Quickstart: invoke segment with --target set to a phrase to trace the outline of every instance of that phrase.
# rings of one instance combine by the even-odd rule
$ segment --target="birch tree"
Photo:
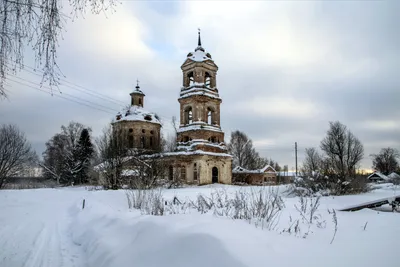
[[[59,45],[59,41],[62,37],[62,32],[65,30],[66,22],[84,13],[89,9],[93,13],[97,14],[102,12],[106,12],[116,6],[118,0],[71,0],[67,1],[59,0],[0,0],[0,99],[8,96],[5,87],[5,82],[9,74],[15,74],[24,67],[24,61],[25,49],[34,53],[37,65],[43,72],[43,82],[47,83],[51,86],[57,86],[60,82],[62,76],[57,59],[57,53]],[[63,5],[69,5],[72,9],[71,14],[66,14]]]

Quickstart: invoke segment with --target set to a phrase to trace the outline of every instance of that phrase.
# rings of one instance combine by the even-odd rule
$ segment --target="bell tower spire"
[[[198,28],[198,46],[201,47],[201,39],[200,32],[200,28]]]
[[[201,41],[200,28],[198,28],[198,45],[196,49],[195,48],[195,52],[199,51],[199,50],[203,52],[205,52],[205,50],[202,46]]]

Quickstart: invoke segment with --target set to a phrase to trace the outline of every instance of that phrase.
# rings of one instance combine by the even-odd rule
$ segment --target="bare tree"
[[[381,172],[386,175],[390,174],[390,173],[398,170],[399,168],[399,164],[398,159],[400,158],[400,154],[398,150],[389,147],[387,148],[382,148],[379,153],[380,154],[372,154],[371,156],[373,159],[373,168],[376,170]]]
[[[247,169],[256,169],[261,168],[268,164],[268,160],[261,158],[253,146],[252,140],[244,133],[238,130],[232,132],[230,142],[228,145],[228,149],[229,153],[233,156],[233,167],[240,166]]]
[[[48,82],[50,86],[58,85],[60,81],[61,73],[57,63],[57,54],[58,42],[62,35],[66,22],[70,17],[62,12],[63,9],[62,4],[68,2],[61,0],[2,0],[0,3],[0,99],[7,96],[4,86],[4,82],[9,74],[14,74],[19,70],[23,68],[24,51],[27,45],[32,49],[35,55],[37,65],[41,67],[43,71],[43,82]],[[112,9],[116,6],[118,0],[70,0],[69,3],[73,10],[73,17],[85,12],[89,5],[92,12],[96,14]]]
[[[177,120],[175,116],[173,116],[171,122],[172,125],[174,129],[173,133],[167,135],[167,139],[165,139],[164,148],[163,150],[167,152],[175,151],[176,150],[177,142],[177,135],[178,127]]]
[[[136,175],[131,180],[131,186],[136,189],[150,189],[158,186],[158,182],[166,176],[168,168],[166,161],[161,159],[156,153],[154,156],[146,155],[134,157],[127,166],[127,168],[131,168],[136,171]]]
[[[314,174],[312,173],[321,169],[321,160],[322,162],[321,156],[318,152],[316,148],[312,147],[313,148],[306,148],[305,151],[305,158],[303,162],[303,172],[307,175],[311,175]]]
[[[345,180],[350,177],[354,177],[356,170],[357,165],[359,164],[363,157],[364,153],[364,149],[362,144],[357,137],[355,137],[349,129],[348,131],[346,126],[337,121],[335,122],[330,122],[330,128],[327,133],[327,135],[321,142],[321,148],[325,153],[331,164],[335,173],[341,180]]]
[[[37,161],[37,155],[32,149],[24,134],[14,125],[2,125],[0,128],[0,188],[5,184],[6,178],[12,176],[19,175],[25,171],[33,162]]]
[[[121,175],[123,164],[126,160],[129,151],[127,142],[122,133],[118,131],[114,131],[111,126],[109,126],[103,130],[103,134],[97,141],[97,147],[99,156],[100,164],[96,166],[97,170],[101,172],[104,176],[106,180],[105,184],[114,188],[118,188],[120,184],[121,180]]]

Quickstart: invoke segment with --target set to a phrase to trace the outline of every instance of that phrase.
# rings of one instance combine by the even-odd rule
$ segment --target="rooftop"
[[[129,106],[125,108],[120,112],[117,114],[116,118],[113,119],[113,123],[123,121],[140,121],[158,124],[162,125],[161,124],[158,117],[155,113],[152,113],[143,109],[142,107],[134,105],[135,106]]]

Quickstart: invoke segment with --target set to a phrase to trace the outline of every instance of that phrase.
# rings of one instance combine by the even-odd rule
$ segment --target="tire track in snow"
[[[47,238],[47,231],[45,227],[43,227],[35,238],[34,240],[33,247],[28,256],[25,260],[23,267],[35,267],[42,266],[40,267],[45,267],[47,266],[43,266],[43,256],[46,244]]]

